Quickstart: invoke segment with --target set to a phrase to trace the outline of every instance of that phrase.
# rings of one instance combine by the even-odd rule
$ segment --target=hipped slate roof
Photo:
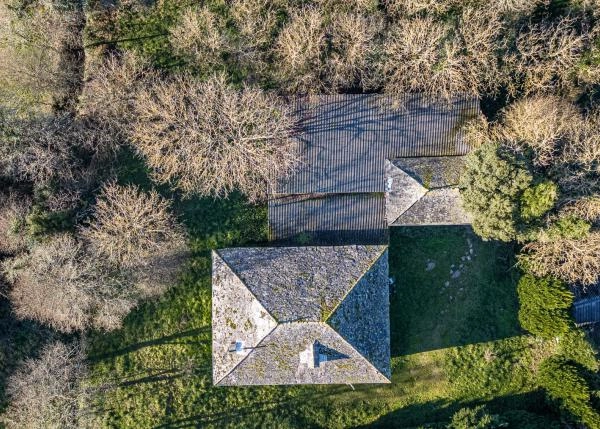
[[[223,249],[213,252],[213,380],[216,385],[387,383],[390,377],[388,266],[386,246],[342,246],[332,247],[245,248]],[[236,342],[244,347],[235,352]]]
[[[391,161],[386,161],[387,190],[386,195],[386,215],[389,225],[403,226],[422,225],[458,225],[471,223],[471,216],[463,209],[458,187],[460,174],[464,167],[465,156],[454,156],[452,157],[425,157],[401,158]]]

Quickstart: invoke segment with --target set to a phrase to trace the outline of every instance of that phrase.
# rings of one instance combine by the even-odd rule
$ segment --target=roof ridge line
[[[227,266],[230,270],[240,281],[244,286],[257,301],[269,316],[276,322],[277,326],[280,324],[280,321],[266,308],[262,302],[247,285],[241,278],[238,272],[234,270],[234,269],[224,258],[219,252],[219,250],[227,250],[225,249],[213,249],[212,251],[216,253]]]
[[[430,193],[432,189],[425,188],[426,192],[405,210],[396,217],[388,226],[388,228],[391,226],[397,221],[406,213],[411,209],[418,203],[426,196]]]
[[[391,378],[389,378],[384,374],[368,359],[360,352],[340,334],[332,327],[325,322],[318,322],[323,325],[324,325],[332,331],[339,339],[345,343],[353,350],[372,368],[386,380],[391,383]]]
[[[229,375],[238,367],[251,355],[254,353],[255,349],[259,347],[259,346],[281,325],[277,322],[276,326],[267,333],[252,349],[249,353],[228,372],[222,377],[217,381],[212,383],[216,386],[217,385]]]
[[[383,254],[388,250],[389,246],[387,245],[383,245],[384,249],[373,261],[360,275],[356,281],[347,291],[339,301],[332,309],[325,320],[321,321],[326,324],[331,317],[334,314],[350,293],[356,286],[358,283],[364,276],[380,259]],[[367,245],[363,245],[364,247],[369,246]]]

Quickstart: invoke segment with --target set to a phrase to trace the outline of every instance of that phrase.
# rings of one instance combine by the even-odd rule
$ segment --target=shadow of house
[[[417,227],[392,227],[390,241],[390,274],[394,280],[390,294],[391,339],[392,356],[401,356],[463,345],[489,342],[512,337],[522,334],[518,319],[518,301],[516,285],[519,275],[515,267],[514,249],[511,244],[496,242],[486,242],[480,239],[469,226],[437,226]]]

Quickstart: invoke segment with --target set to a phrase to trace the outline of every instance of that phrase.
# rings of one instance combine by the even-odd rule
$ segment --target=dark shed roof
[[[388,230],[385,214],[385,197],[383,193],[362,194],[325,194],[284,196],[270,200],[268,213],[270,230],[272,238],[300,243],[304,240],[313,244],[350,244],[354,243],[371,244],[381,244],[387,242]]]
[[[408,94],[401,96],[374,94],[343,94],[339,95],[327,95],[297,100],[295,109],[300,119],[301,132],[298,137],[301,142],[300,154],[303,164],[299,170],[281,182],[276,190],[276,194],[338,193],[355,193],[384,192],[384,160],[402,157],[462,155],[470,150],[464,142],[461,127],[463,123],[479,113],[478,100],[472,97],[457,97],[450,105],[430,104],[419,94]]]

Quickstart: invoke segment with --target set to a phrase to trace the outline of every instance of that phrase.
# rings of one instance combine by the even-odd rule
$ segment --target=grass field
[[[127,317],[124,328],[114,333],[92,335],[89,340],[89,354],[92,365],[92,383],[110,384],[99,400],[104,426],[125,428],[250,427],[336,427],[381,426],[409,427],[448,420],[454,411],[466,404],[488,401],[492,410],[502,412],[508,409],[528,409],[535,412],[544,405],[540,395],[534,391],[530,368],[547,347],[521,335],[516,317],[517,307],[512,250],[509,246],[482,242],[467,228],[394,229],[391,234],[390,257],[391,276],[395,279],[391,297],[392,353],[393,383],[383,386],[348,386],[216,388],[211,385],[210,314],[210,249],[264,243],[267,235],[266,209],[251,207],[236,197],[228,200],[191,200],[177,203],[175,208],[190,232],[193,256],[178,284],[159,301],[146,303]],[[538,427],[548,427],[548,421],[542,420]]]

